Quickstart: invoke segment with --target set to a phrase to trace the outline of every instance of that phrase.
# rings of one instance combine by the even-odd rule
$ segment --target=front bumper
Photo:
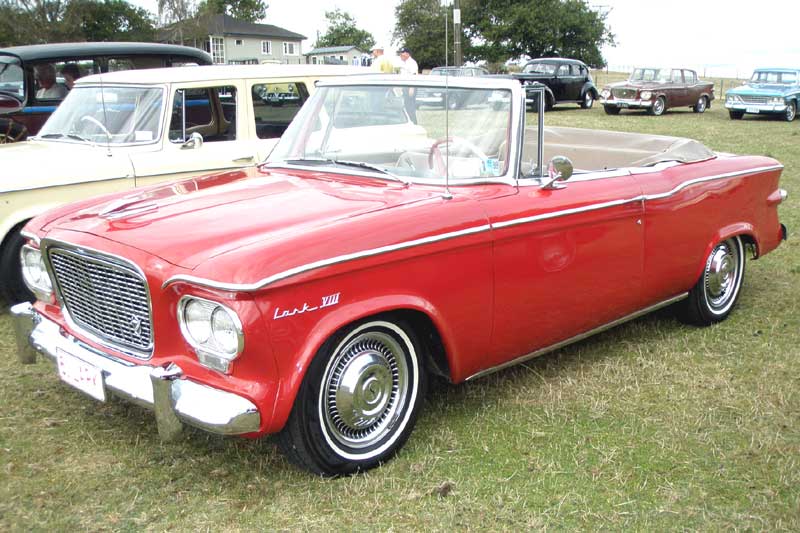
[[[258,409],[251,401],[241,396],[214,388],[188,379],[177,365],[171,364],[161,367],[133,364],[95,349],[63,332],[58,324],[38,313],[31,304],[25,302],[12,307],[10,311],[12,316],[17,345],[18,358],[22,364],[34,364],[39,353],[56,362],[61,351],[101,371],[103,388],[128,401],[154,410],[159,434],[163,440],[171,440],[178,436],[184,423],[213,433],[228,435],[252,433],[259,431],[261,419]]]
[[[733,102],[727,102],[726,100],[725,107],[730,110],[740,111],[753,114],[766,113],[782,113],[786,111],[787,106],[785,103],[781,104],[767,104],[755,103]]]
[[[651,100],[631,99],[619,99],[621,98],[607,99],[601,98],[599,101],[602,105],[607,106],[617,107],[625,109],[630,108],[636,109],[637,108],[647,108],[652,107],[653,103]]]

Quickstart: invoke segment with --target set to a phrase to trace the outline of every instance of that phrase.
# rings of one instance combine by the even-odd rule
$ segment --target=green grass
[[[414,435],[395,460],[367,474],[335,480],[315,478],[286,464],[272,438],[250,441],[190,431],[177,444],[160,444],[151,413],[117,401],[101,405],[60,383],[50,364],[17,365],[9,316],[0,318],[0,530],[277,530],[628,529],[642,531],[675,530],[800,530],[800,265],[800,246],[792,236],[800,225],[800,124],[759,117],[732,122],[718,100],[703,116],[680,109],[655,118],[634,111],[608,118],[599,106],[589,111],[562,105],[546,115],[546,124],[678,135],[699,139],[717,151],[772,155],[786,166],[782,183],[792,196],[779,210],[791,239],[765,258],[750,262],[739,306],[727,321],[705,330],[682,325],[664,310],[534,361],[459,387],[435,382]]]

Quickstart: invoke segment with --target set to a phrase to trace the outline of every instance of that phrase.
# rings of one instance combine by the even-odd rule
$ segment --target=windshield
[[[786,72],[764,71],[755,71],[752,76],[751,81],[757,83],[782,84],[793,84],[797,82],[798,78],[796,72]]]
[[[529,63],[523,68],[523,73],[533,73],[550,74],[554,74],[556,70],[556,65],[547,63]]]
[[[328,166],[341,170],[343,166],[376,172],[387,178],[420,178],[444,182],[446,176],[463,179],[500,176],[506,173],[508,159],[511,113],[508,106],[491,105],[500,92],[510,100],[510,91],[475,89],[437,87],[448,102],[458,102],[457,109],[418,107],[415,98],[421,87],[397,85],[321,87],[302,109],[285,133],[268,159],[268,163]]]
[[[633,71],[628,81],[648,81],[652,82],[665,83],[670,81],[670,70],[668,69],[638,68]]]
[[[0,55],[0,92],[14,96],[20,100],[24,100],[24,77],[23,70],[18,59],[13,57],[4,56]]]
[[[68,138],[72,140],[117,144],[146,143],[156,141],[159,137],[162,112],[162,88],[116,87],[84,87],[76,86],[40,130],[38,138]]]

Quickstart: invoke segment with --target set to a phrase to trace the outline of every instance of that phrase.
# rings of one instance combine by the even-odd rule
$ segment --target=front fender
[[[42,213],[59,205],[59,202],[53,201],[45,203],[27,206],[23,209],[16,210],[10,213],[2,215],[2,220],[0,220],[0,242],[4,242],[11,231],[21,223],[26,222]]]
[[[308,368],[324,343],[339,330],[362,319],[382,313],[404,310],[418,311],[428,316],[439,332],[451,365],[453,361],[449,348],[452,335],[439,311],[428,301],[420,296],[403,294],[385,295],[338,306],[315,323],[306,337],[300,351],[296,353],[275,353],[277,360],[292,363],[280,365],[282,374],[272,419],[267,431],[276,432],[283,428],[289,416],[298,392]]]

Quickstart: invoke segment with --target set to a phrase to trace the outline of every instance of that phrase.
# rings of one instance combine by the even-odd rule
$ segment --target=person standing
[[[392,74],[394,71],[394,67],[390,59],[384,55],[384,50],[383,46],[375,45],[371,50],[373,57],[372,65],[371,68],[375,71],[386,74]]]
[[[410,50],[406,47],[402,47],[399,51],[400,61],[400,68],[399,73],[402,75],[417,75],[419,72],[418,64],[411,56]],[[417,124],[415,90],[412,86],[404,91],[404,105],[409,117],[413,123]]]
[[[417,75],[419,72],[419,68],[417,63],[411,56],[410,50],[406,47],[402,47],[399,51],[400,59],[401,60],[400,67],[400,74],[405,75]]]

